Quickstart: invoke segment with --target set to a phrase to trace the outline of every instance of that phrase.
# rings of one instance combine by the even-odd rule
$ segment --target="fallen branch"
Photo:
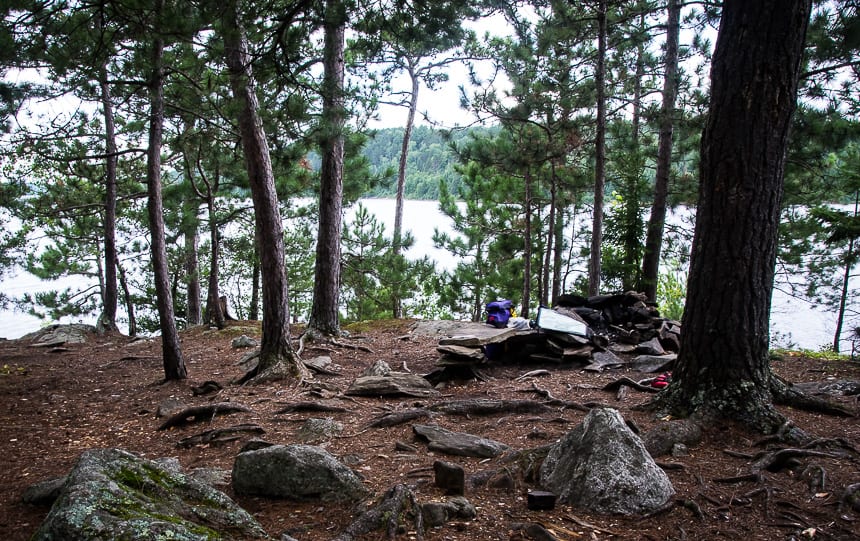
[[[551,375],[551,371],[544,369],[536,369],[538,370],[533,370],[526,373],[514,379],[514,381],[521,381],[528,378],[542,376],[547,376]]]
[[[211,421],[215,417],[219,415],[224,415],[241,412],[252,412],[253,410],[241,404],[233,403],[217,403],[205,405],[189,407],[172,416],[159,426],[157,430],[164,430],[172,427],[207,421]]]

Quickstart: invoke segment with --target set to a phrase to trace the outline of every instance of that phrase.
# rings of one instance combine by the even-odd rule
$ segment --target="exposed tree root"
[[[297,412],[321,412],[342,413],[350,411],[346,408],[321,404],[317,402],[300,402],[288,405],[274,413],[281,414]]]
[[[211,444],[221,444],[237,440],[241,438],[240,434],[246,433],[257,434],[262,434],[266,431],[260,426],[255,424],[242,424],[230,427],[214,429],[190,436],[184,438],[177,442],[177,447],[189,448],[196,445]]]
[[[533,381],[530,389],[521,390],[520,392],[533,392],[547,399],[546,404],[550,406],[560,406],[565,409],[573,409],[585,412],[589,412],[591,408],[585,405],[575,402],[567,401],[555,398],[548,390],[542,389],[536,385]]]
[[[844,417],[855,417],[857,413],[840,405],[818,397],[808,395],[790,386],[792,385],[773,375],[772,380],[771,390],[773,397],[774,403],[792,407],[806,411]]]
[[[367,425],[367,428],[382,428],[394,426],[429,417],[433,414],[425,408],[419,408],[417,409],[410,409],[398,412],[390,413],[384,415]]]
[[[405,525],[400,522],[409,519],[411,523],[407,527],[409,531],[414,531],[415,538],[419,540],[423,539],[424,524],[423,517],[416,498],[413,492],[408,486],[400,484],[389,489],[382,497],[378,503],[360,515],[339,535],[335,537],[333,541],[349,541],[378,530],[384,530],[388,539],[397,539],[400,528]]]
[[[271,365],[261,371],[259,362],[235,382],[239,385],[252,384],[264,384],[288,380],[294,382],[295,386],[302,386],[306,381],[314,379],[308,369],[303,363],[297,354],[295,354],[295,364],[290,363],[287,359],[281,358]]]
[[[623,387],[629,387],[642,392],[657,393],[661,390],[647,385],[641,384],[627,377],[621,377],[607,384],[603,388],[604,391],[616,391]]]
[[[164,430],[172,427],[185,425],[194,423],[210,421],[219,415],[223,415],[241,412],[252,412],[253,410],[241,404],[225,402],[226,403],[220,403],[189,407],[170,417],[158,427],[158,430]]]
[[[306,342],[312,342],[316,345],[321,344],[328,344],[339,348],[357,350],[373,354],[373,350],[365,346],[341,342],[338,337],[320,332],[309,328],[299,337],[299,346],[297,350],[297,355],[301,355],[306,346]]]

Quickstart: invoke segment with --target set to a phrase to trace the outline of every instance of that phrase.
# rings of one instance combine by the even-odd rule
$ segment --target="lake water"
[[[835,315],[817,310],[809,303],[792,297],[778,290],[774,290],[771,323],[771,333],[783,337],[790,337],[790,342],[799,347],[816,350],[823,345],[832,343],[832,338],[835,327]],[[432,239],[435,229],[450,230],[451,220],[439,211],[437,201],[405,201],[403,229],[411,232],[416,242],[406,255],[415,258],[427,256],[436,261],[439,268],[451,269],[457,262],[447,251],[434,248]],[[80,278],[67,279],[59,283],[43,282],[28,273],[21,273],[5,278],[0,284],[4,292],[12,296],[64,287],[69,284],[83,284]],[[44,321],[29,315],[11,310],[0,310],[0,336],[11,339],[20,337],[45,325]],[[394,199],[365,199],[360,202],[385,225],[387,234],[391,235],[394,219]],[[61,323],[79,323],[78,318],[64,318]],[[787,345],[788,340],[781,338],[772,345]],[[345,215],[345,224],[351,220],[354,208]],[[843,342],[842,350],[850,350],[850,344]],[[91,319],[82,322],[92,323]]]

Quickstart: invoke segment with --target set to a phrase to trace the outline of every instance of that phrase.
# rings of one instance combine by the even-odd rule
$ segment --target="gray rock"
[[[663,355],[646,355],[648,354],[639,355],[631,359],[628,365],[629,369],[647,373],[662,372],[671,368],[677,358],[677,354],[672,354]]]
[[[296,438],[303,443],[317,443],[329,440],[343,432],[343,424],[332,419],[328,419],[310,418],[305,421],[296,434]]]
[[[456,496],[447,501],[441,502],[435,501],[422,503],[420,507],[424,525],[429,528],[441,526],[451,520],[458,519],[464,519],[469,520],[475,518],[477,514],[476,508],[465,498],[461,496]]]
[[[428,450],[454,455],[484,458],[493,458],[508,450],[509,446],[499,442],[464,433],[453,432],[434,425],[413,425],[413,432],[429,441]]]
[[[266,533],[250,514],[239,507],[225,494],[182,474],[119,449],[88,450],[82,454],[47,517],[32,539],[41,541],[56,540],[84,541],[121,539],[148,540],[171,539],[175,540],[234,539],[266,539]]]
[[[35,505],[51,505],[58,498],[68,476],[64,476],[39,482],[29,486],[22,495],[22,502]]]
[[[659,356],[667,354],[662,346],[658,338],[654,337],[646,342],[641,343],[637,345],[636,351],[643,354]]]
[[[595,351],[592,355],[591,363],[584,367],[583,369],[589,371],[595,371],[599,372],[605,369],[625,366],[626,362],[610,351]]]
[[[266,448],[240,453],[235,459],[232,474],[232,482],[234,490],[237,494],[262,496],[300,500],[350,501],[363,499],[369,492],[360,479],[354,472],[326,451],[318,447],[306,445],[275,445]]]
[[[355,396],[401,396],[424,397],[435,396],[439,394],[427,380],[416,374],[396,372],[392,372],[385,376],[361,376],[355,379],[345,394]]]
[[[186,407],[185,403],[180,399],[173,397],[168,397],[157,406],[156,417],[160,418],[165,417],[169,417],[177,413]]]
[[[333,364],[331,357],[326,355],[318,356],[308,359],[303,359],[304,364],[308,367],[312,369],[321,370],[338,370],[341,368],[338,366]]]
[[[377,360],[370,366],[365,369],[361,374],[361,376],[387,376],[391,373],[391,369],[389,365],[383,360]]]
[[[89,337],[93,337],[97,334],[94,326],[86,324],[54,324],[24,336],[19,340],[30,342],[33,347],[47,347],[58,346],[69,343],[85,343]]]
[[[433,463],[435,479],[435,485],[443,489],[448,494],[464,495],[465,486],[465,469],[460,465],[438,460]]]
[[[258,345],[256,340],[246,335],[242,335],[232,340],[231,344],[233,348],[248,348],[257,347]]]
[[[196,468],[189,471],[187,475],[204,484],[214,487],[228,486],[230,482],[231,471],[214,468]]]
[[[609,514],[644,514],[660,508],[675,494],[674,489],[664,471],[656,465],[641,441],[628,427],[616,409],[593,409],[585,418],[581,424],[572,430],[553,446],[540,469],[541,485],[559,496],[559,501],[583,508],[596,513]]]
[[[680,443],[690,447],[696,445],[702,440],[702,431],[699,424],[686,419],[680,419],[660,423],[643,435],[642,440],[650,455],[654,458],[672,453],[675,445]]]

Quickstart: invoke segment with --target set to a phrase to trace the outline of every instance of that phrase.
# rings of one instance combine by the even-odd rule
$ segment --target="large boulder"
[[[87,541],[125,539],[148,540],[267,539],[267,534],[251,515],[236,505],[229,497],[209,486],[170,468],[118,449],[84,451],[69,475],[46,519],[32,539],[41,540]]]
[[[554,445],[541,466],[540,477],[542,486],[558,495],[559,501],[602,514],[643,514],[660,509],[674,494],[674,489],[664,471],[657,466],[638,436],[630,430],[617,410],[607,408],[592,410],[581,423]]]
[[[293,445],[275,445],[264,448],[240,453],[235,459],[232,474],[232,483],[236,494],[252,495],[299,500],[356,501],[365,498],[369,492],[362,482],[358,475],[332,455],[320,447],[297,444]]]

